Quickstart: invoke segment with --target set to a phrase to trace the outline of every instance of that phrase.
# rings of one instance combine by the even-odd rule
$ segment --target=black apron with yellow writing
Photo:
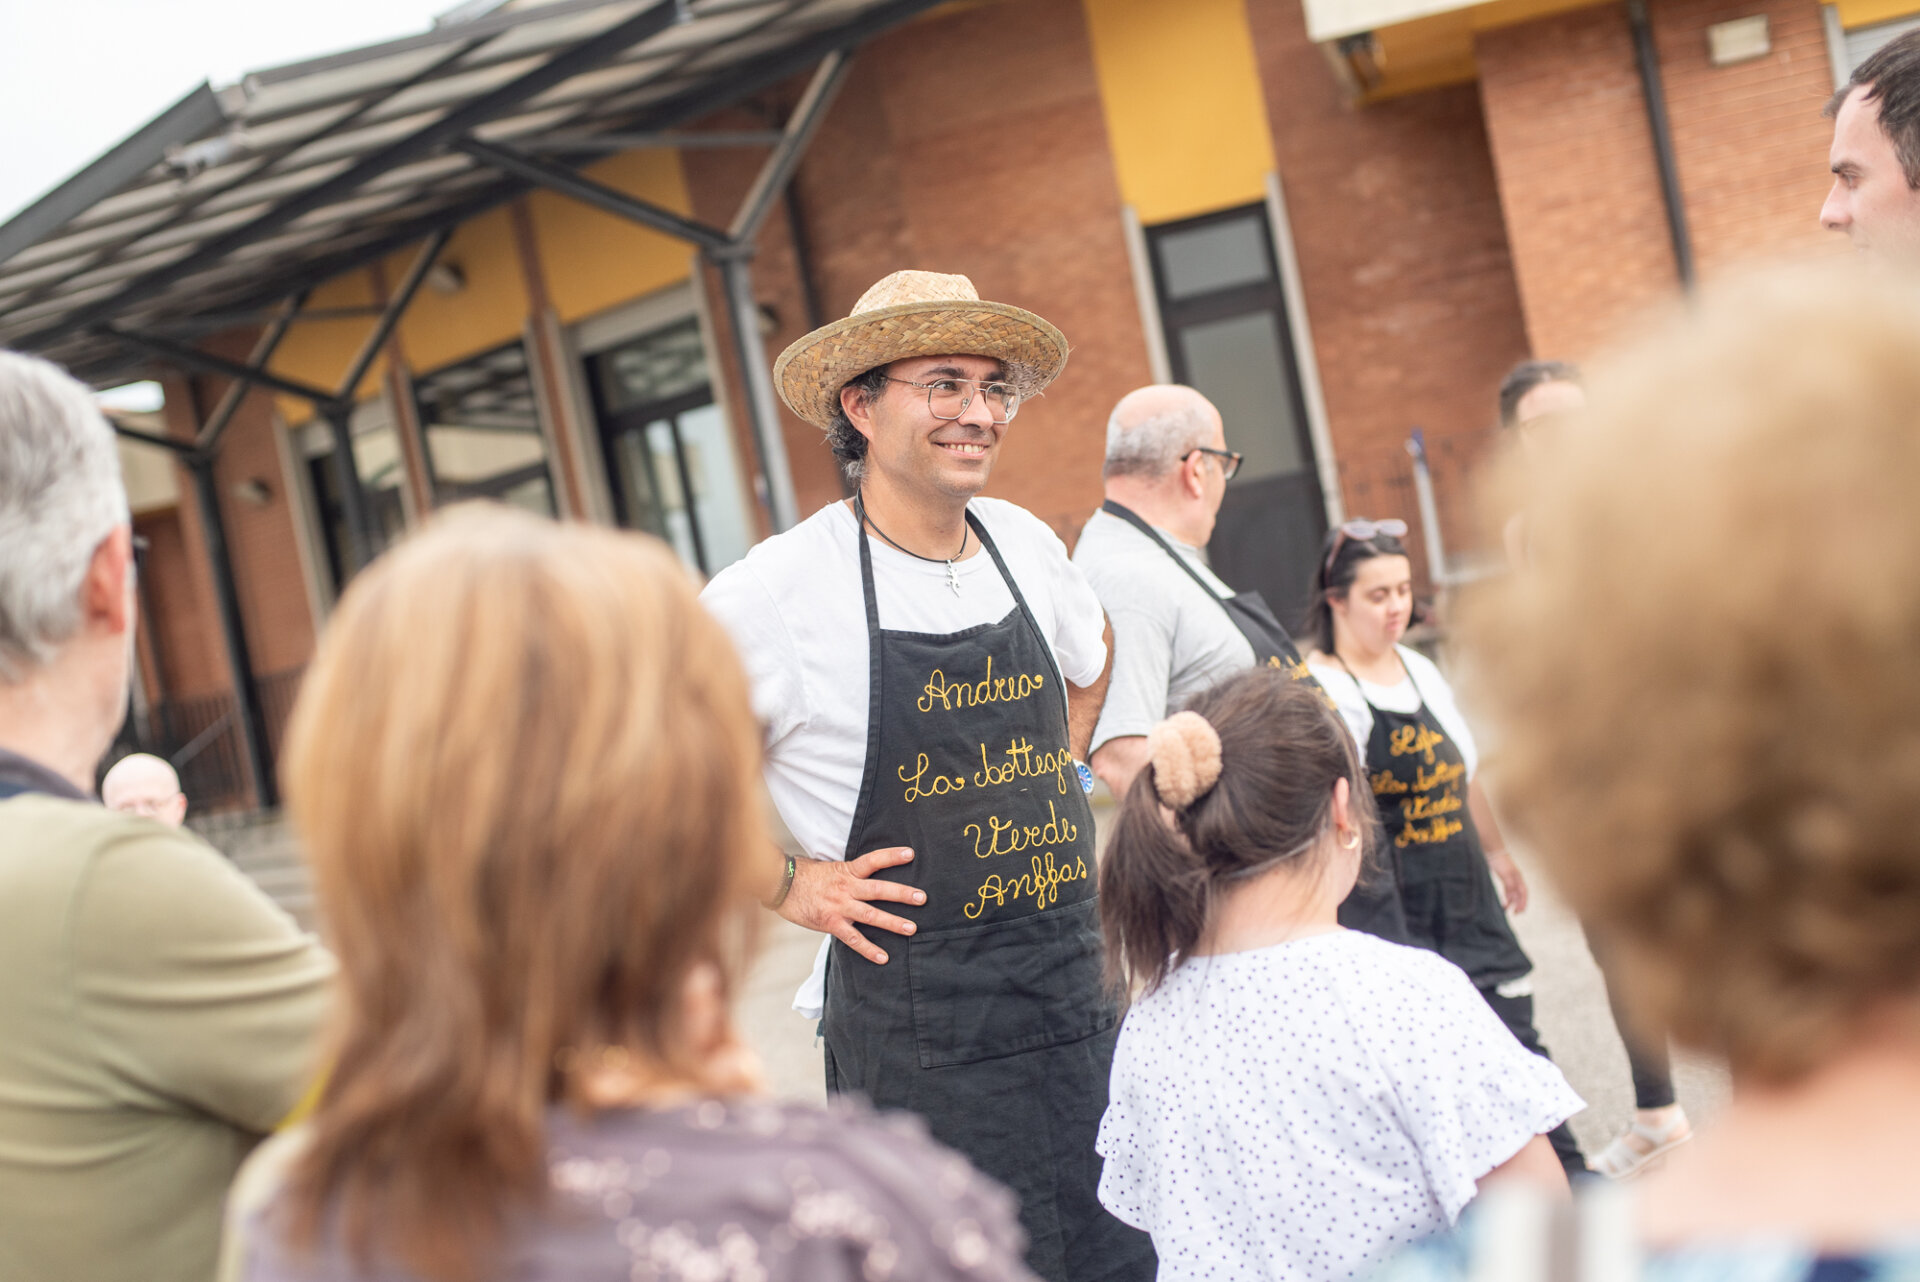
[[[1397,863],[1409,942],[1442,954],[1459,967],[1484,990],[1529,973],[1533,966],[1516,939],[1496,893],[1478,833],[1468,807],[1468,778],[1464,757],[1421,697],[1413,713],[1388,712],[1367,701],[1373,719],[1365,761],[1389,847]]]
[[[1103,983],[1096,895],[1094,823],[1069,746],[1064,687],[1052,650],[990,537],[970,511],[966,518],[1012,594],[1016,606],[1000,621],[941,636],[880,629],[870,547],[862,527],[860,557],[870,651],[869,731],[864,779],[847,850],[849,858],[881,847],[908,846],[914,860],[878,875],[925,890],[926,905],[881,904],[917,924],[912,937],[867,929],[890,961],[876,966],[836,939],[830,949],[823,1023],[829,1091],[863,1093],[881,1108],[906,1109],[925,1117],[933,1135],[1015,1192],[1030,1241],[1029,1265],[1050,1282],[1152,1278],[1156,1267],[1149,1238],[1111,1217],[1097,1202],[1096,1131],[1105,1106],[1119,1010]]]
[[[1152,525],[1125,506],[1111,499],[1104,501],[1102,510],[1131,524],[1164,551],[1222,610],[1249,643],[1257,665],[1281,669],[1295,680],[1305,682],[1325,698],[1330,708],[1334,706],[1310,671],[1288,633],[1257,590],[1222,597],[1185,557],[1180,556]],[[1368,869],[1338,911],[1339,924],[1399,943],[1412,942],[1403,914],[1395,869],[1390,861]]]

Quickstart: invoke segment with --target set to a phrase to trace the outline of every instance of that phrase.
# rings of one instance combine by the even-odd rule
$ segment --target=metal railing
[[[145,752],[168,759],[178,773],[192,814],[247,809],[253,804],[244,748],[236,721],[237,705],[231,693],[223,693],[161,700],[150,705],[143,726],[130,717],[108,755],[108,763],[132,752]],[[265,754],[271,768],[276,768],[286,725],[305,666],[255,679],[268,740]]]

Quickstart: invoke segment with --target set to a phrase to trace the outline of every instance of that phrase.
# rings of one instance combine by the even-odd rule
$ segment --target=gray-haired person
[[[0,1278],[143,1282],[203,1282],[214,1270],[225,1190],[251,1143],[290,1111],[311,1079],[332,959],[251,883],[195,836],[99,806],[88,789],[126,709],[136,597],[128,509],[112,434],[86,389],[49,363],[0,351],[0,1030]]]
[[[1242,456],[1228,449],[1221,413],[1202,393],[1184,385],[1149,385],[1124,395],[1110,414],[1103,472],[1105,501],[1085,525],[1072,555],[1110,618],[1114,636],[1113,671],[1091,742],[1090,766],[1122,801],[1145,762],[1149,729],[1222,680],[1255,666],[1273,667],[1318,688],[1291,636],[1258,592],[1238,593],[1212,572],[1205,555],[1226,490]],[[1389,869],[1371,870],[1341,908],[1341,923],[1401,943],[1410,937]]]

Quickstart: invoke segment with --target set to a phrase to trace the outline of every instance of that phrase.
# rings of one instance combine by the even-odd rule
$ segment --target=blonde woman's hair
[[[568,1057],[615,1048],[663,1078],[699,1085],[698,1050],[679,1039],[678,999],[693,967],[714,964],[729,987],[743,965],[753,897],[775,877],[757,789],[758,741],[745,679],[726,635],[701,608],[685,571],[658,540],[491,509],[453,510],[378,561],[351,584],[321,644],[290,723],[284,777],[287,799],[313,866],[321,913],[342,966],[332,1065],[288,1203],[296,1241],[337,1225],[353,1254],[391,1259],[430,1279],[479,1277],[513,1211],[538,1204],[544,1184],[544,1115],[554,1102],[575,1099]]]
[[[1920,288],[1833,269],[1748,283],[1709,298],[1691,317],[1656,327],[1642,348],[1594,381],[1591,407],[1533,472],[1527,508],[1532,564],[1468,608],[1464,640],[1469,692],[1494,725],[1491,785],[1597,939],[1619,959],[1631,1000],[1652,1025],[1727,1058],[1744,1079],[1787,1082],[1815,1068],[1872,1019],[1920,992],[1920,826],[1914,818],[1920,742]]]

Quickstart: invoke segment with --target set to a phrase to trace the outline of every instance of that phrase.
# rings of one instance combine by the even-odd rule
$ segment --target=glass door
[[[587,359],[617,518],[623,526],[650,532],[668,541],[688,565],[709,576],[743,556],[752,542],[751,517],[729,427],[714,400],[697,323],[691,317],[628,341]]]
[[[1325,509],[1295,365],[1290,329],[1265,207],[1256,205],[1148,229],[1156,288],[1173,378],[1204,393],[1222,413],[1228,447],[1245,454],[1245,461],[1227,490],[1209,549],[1214,568],[1237,590],[1259,590],[1282,619],[1291,623],[1304,611],[1325,526]]]

